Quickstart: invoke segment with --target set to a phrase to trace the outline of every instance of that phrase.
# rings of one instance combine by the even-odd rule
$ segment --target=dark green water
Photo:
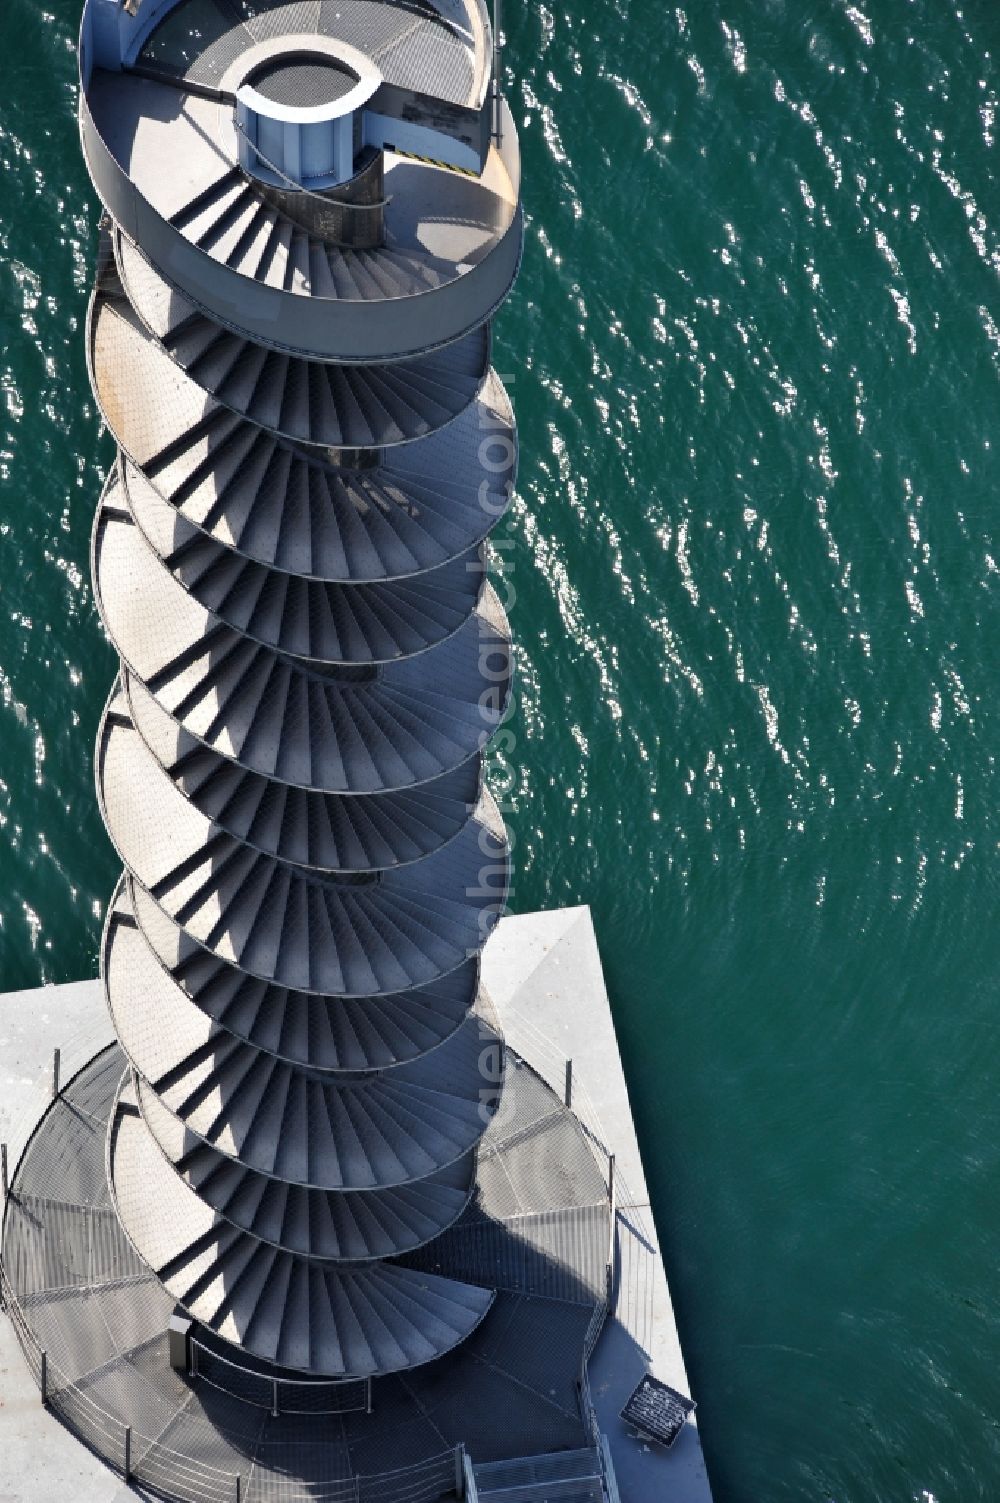
[[[515,907],[592,903],[626,1058],[717,1502],[997,1499],[1000,1494],[1000,1096],[997,1091],[998,828],[993,777],[997,752],[1000,247],[994,138],[1000,7],[949,0],[706,1],[689,11],[620,0],[571,11],[507,4],[508,58],[531,216],[523,278],[498,327],[498,366],[511,380],[523,439],[520,501],[505,534],[521,669],[510,820],[518,845]],[[117,872],[91,793],[91,742],[113,669],[88,590],[88,533],[109,444],[98,440],[80,333],[97,216],[78,152],[73,113],[75,0],[6,0],[0,18],[6,85],[0,120],[3,347],[0,396],[0,989],[93,973],[101,910]]]

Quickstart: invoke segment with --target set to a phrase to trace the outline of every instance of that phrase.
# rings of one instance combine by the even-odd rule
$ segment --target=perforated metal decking
[[[369,0],[180,0],[114,68],[83,66],[84,117],[108,132],[103,167],[90,134],[89,165],[111,208],[88,320],[87,353],[96,400],[120,451],[97,507],[91,554],[96,601],[122,664],[98,733],[96,771],[103,816],[126,871],[109,905],[101,972],[120,1045],[93,1061],[42,1121],[17,1171],[4,1225],[4,1292],[48,1398],[100,1453],[169,1497],[317,1498],[437,1497],[455,1487],[454,1445],[487,1460],[587,1444],[576,1391],[581,1352],[607,1297],[608,1187],[579,1123],[534,1074],[511,1059],[499,1118],[505,1049],[479,978],[479,955],[506,902],[509,856],[503,821],[482,780],[483,752],[507,710],[511,673],[510,629],[486,574],[488,536],[509,505],[517,453],[512,411],[490,361],[489,319],[512,274],[470,275],[519,232],[517,176],[493,149],[481,179],[405,164],[393,179],[381,243],[356,251],[240,168],[224,87],[244,53],[261,90],[283,105],[323,105],[343,93],[337,67],[302,52],[310,36],[365,50],[390,90],[420,89],[445,122],[488,107],[489,27],[479,0],[447,8]],[[166,1363],[166,1327],[176,1305],[196,1322],[186,1372]],[[288,345],[282,317],[314,302],[319,322],[297,349]],[[406,307],[395,347],[384,304]],[[440,331],[437,295],[448,296],[449,335]]]
[[[482,1140],[473,1196],[447,1234],[384,1266],[422,1278],[455,1279],[496,1290],[493,1307],[469,1339],[437,1362],[375,1380],[368,1395],[356,1385],[293,1380],[294,1376],[245,1359],[234,1369],[232,1348],[201,1338],[191,1373],[176,1373],[168,1364],[166,1330],[175,1299],[131,1245],[113,1208],[105,1167],[105,1147],[125,1064],[121,1050],[113,1046],[71,1081],[39,1125],[14,1176],[4,1227],[4,1299],[36,1378],[45,1352],[47,1401],[66,1423],[115,1467],[123,1468],[127,1430],[132,1476],[165,1496],[197,1503],[232,1503],[236,1496],[259,1503],[433,1500],[453,1490],[455,1447],[465,1446],[478,1463],[580,1449],[590,1441],[578,1404],[581,1347],[605,1301],[610,1212],[604,1175],[583,1127],[539,1077],[514,1056],[509,1063],[504,1102]],[[128,1132],[135,1120],[128,1112],[116,1120]]]

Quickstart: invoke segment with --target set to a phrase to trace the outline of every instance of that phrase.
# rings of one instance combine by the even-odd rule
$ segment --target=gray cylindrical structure
[[[482,755],[508,704],[511,664],[507,620],[486,578],[488,536],[510,501],[516,446],[511,406],[490,364],[489,317],[510,286],[521,239],[515,133],[492,148],[488,24],[472,45],[444,18],[385,3],[361,26],[361,6],[180,3],[124,9],[110,0],[87,0],[82,43],[82,125],[89,166],[109,213],[86,338],[95,398],[120,450],[97,509],[92,556],[95,597],[122,664],[97,736],[97,781],[103,816],[126,870],[109,910],[101,960],[109,1007],[129,1065],[111,1120],[107,1162],[115,1208],[136,1250],[191,1318],[259,1361],[318,1375],[371,1377],[432,1360],[468,1336],[490,1306],[491,1291],[393,1262],[443,1233],[464,1211],[474,1184],[477,1146],[498,1101],[502,1045],[479,987],[479,954],[506,900],[508,853],[502,820],[482,782]]]

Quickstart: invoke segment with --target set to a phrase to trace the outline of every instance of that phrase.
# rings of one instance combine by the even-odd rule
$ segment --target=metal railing
[[[593,1401],[589,1378],[589,1361],[606,1320],[609,1308],[607,1299],[596,1305],[584,1337],[580,1371],[580,1375],[577,1381],[580,1411],[589,1442],[594,1445],[599,1444],[602,1434]]]
[[[15,1181],[22,1157],[37,1129],[47,1107],[97,1055],[116,1046],[116,1039],[106,1010],[102,1008],[99,1018],[64,1035],[60,1049],[54,1049],[50,1064],[40,1069],[30,1089],[8,1119],[7,1140],[8,1175],[11,1183]],[[45,990],[40,988],[40,993],[44,998]]]
[[[327,192],[314,190],[290,176],[268,158],[249,134],[235,112],[232,116],[232,122],[238,134],[262,164],[270,171],[276,175],[289,190],[304,197],[316,200],[318,204],[327,205],[332,201],[337,202],[350,209],[375,208],[384,208],[391,202],[390,198],[382,197],[364,204],[341,200],[331,200]]]
[[[80,125],[88,168],[100,197],[129,238],[142,246],[150,261],[171,267],[171,280],[197,307],[238,334],[296,356],[366,362],[406,358],[459,337],[491,316],[508,294],[520,262],[523,245],[523,215],[520,200],[520,169],[516,132],[507,104],[503,103],[504,136],[501,157],[512,188],[489,246],[480,249],[478,261],[440,283],[432,281],[381,299],[307,297],[248,278],[192,242],[145,199],[102,136],[84,86],[80,99]]]
[[[502,101],[503,97],[502,78],[503,64],[502,60],[503,42],[501,29],[502,21],[502,0],[493,0],[493,10],[492,31],[493,35],[492,84],[492,111],[491,136],[498,149],[502,146]]]
[[[608,1503],[621,1503],[619,1491],[608,1439],[606,1435],[602,1434],[599,1443],[599,1456],[604,1490]]]
[[[23,1285],[31,1291],[27,1297],[51,1292],[44,1249],[29,1256],[30,1266],[21,1266],[18,1287],[10,1280],[5,1259],[0,1255],[0,1311],[6,1312],[43,1404],[127,1482],[135,1481],[180,1503],[249,1503],[248,1484],[253,1475],[253,1503],[433,1503],[445,1496],[465,1496],[466,1453],[460,1444],[419,1463],[385,1472],[300,1481],[287,1472],[291,1442],[281,1440],[273,1443],[278,1463],[272,1472],[267,1466],[268,1441],[259,1442],[244,1471],[217,1467],[165,1444],[160,1435],[148,1435],[108,1411],[84,1389],[79,1380],[68,1375],[37,1338],[26,1317],[21,1297]],[[93,1053],[94,1034],[88,1029],[55,1053],[50,1086],[52,1103],[56,1102],[84,1068],[113,1045],[104,1044]],[[47,1114],[37,1098],[30,1103],[31,1125],[15,1133],[13,1154],[3,1153],[3,1232],[12,1207],[20,1204],[16,1179],[27,1146]],[[363,1390],[366,1407],[371,1403],[368,1379],[315,1384],[316,1388]],[[227,1362],[220,1355],[202,1348],[200,1361]],[[326,1409],[279,1407],[279,1413],[322,1412]],[[291,1389],[313,1386],[290,1381]],[[307,1445],[314,1457],[315,1444]]]
[[[372,1412],[372,1383],[370,1377],[323,1380],[297,1379],[272,1376],[229,1359],[193,1336],[188,1336],[189,1378],[198,1379],[255,1407],[268,1410],[273,1417],[288,1415]]]
[[[7,1312],[43,1402],[128,1481],[134,1480],[184,1503],[247,1503],[243,1473],[213,1467],[127,1425],[107,1411],[62,1371],[40,1345],[26,1320],[17,1293],[0,1261],[0,1308]],[[282,1443],[283,1475],[268,1472],[264,1455],[253,1465],[254,1503],[429,1503],[448,1495],[477,1500],[472,1464],[462,1444],[415,1465],[386,1472],[303,1484],[287,1474],[287,1447]],[[586,1091],[574,1080],[565,1060],[523,1015],[513,1012],[517,1032],[530,1041],[531,1068],[565,1100],[567,1095],[605,1179],[611,1204],[611,1236],[606,1273],[606,1297],[596,1304],[585,1334],[578,1387],[581,1414],[589,1441],[598,1448],[607,1503],[620,1503],[612,1462],[593,1404],[587,1367],[614,1298],[616,1211],[624,1189],[605,1141],[601,1121]],[[295,1406],[291,1390],[326,1389],[329,1400],[340,1390],[339,1413],[371,1407],[371,1389],[368,1380],[342,1380],[313,1384],[277,1379],[245,1369],[192,1340],[193,1375],[212,1383],[211,1364],[234,1369],[241,1379],[261,1384],[260,1406],[276,1414],[339,1412],[336,1407]],[[70,1081],[59,1068],[67,1056],[75,1066],[82,1038],[53,1061],[51,1088],[54,1100]],[[8,1163],[4,1200],[15,1198],[16,1171],[11,1175]],[[630,1218],[639,1221],[635,1206],[626,1198]],[[288,1399],[280,1386],[275,1405],[275,1384],[288,1386]],[[345,1390],[353,1390],[353,1404]]]
[[[356,177],[339,189],[319,191],[307,187],[290,176],[264,154],[234,111],[232,121],[238,136],[255,158],[285,186],[280,187],[267,183],[259,177],[253,178],[254,186],[263,198],[301,228],[329,244],[344,248],[373,249],[382,244],[384,237],[384,213],[391,200],[384,195],[381,154],[361,169]],[[378,197],[357,201],[341,195],[345,193],[370,191],[369,182],[377,185]]]
[[[505,1035],[513,1047],[573,1113],[583,1127],[592,1151],[603,1171],[610,1187],[608,1162],[614,1158],[607,1145],[607,1137],[599,1114],[587,1090],[574,1072],[572,1059],[563,1054],[524,1012],[509,1004],[499,1010]]]
[[[648,1351],[652,1335],[654,1287],[651,1273],[656,1261],[651,1251],[656,1243],[656,1234],[647,1202],[636,1199],[607,1144],[608,1139],[599,1114],[587,1090],[572,1069],[572,1062],[537,1028],[532,1019],[515,1006],[508,1004],[501,1009],[505,1034],[511,1047],[529,1059],[531,1068],[565,1101],[568,1087],[569,1105],[583,1128],[598,1164],[602,1167],[612,1201],[610,1262],[613,1275],[619,1266],[619,1241],[627,1239],[634,1257],[641,1255],[649,1260],[647,1276],[628,1291],[628,1316],[626,1322],[631,1335],[643,1349]],[[623,1319],[619,1297],[619,1317]]]
[[[154,1488],[167,1490],[182,1503],[232,1503],[237,1497],[237,1475],[189,1458],[163,1444],[157,1437],[142,1435],[112,1416],[61,1370],[36,1340],[4,1269],[0,1269],[0,1286],[4,1305],[29,1369],[40,1390],[41,1403],[58,1415],[73,1431],[112,1466],[116,1464],[126,1481],[139,1480]]]
[[[39,1387],[41,1402],[128,1481],[141,1483],[182,1503],[247,1503],[247,1478],[253,1470],[253,1503],[433,1503],[444,1496],[465,1496],[466,1454],[462,1444],[410,1466],[385,1472],[302,1482],[287,1475],[289,1442],[278,1442],[283,1476],[266,1468],[267,1441],[259,1445],[252,1464],[248,1456],[246,1473],[215,1467],[166,1445],[158,1436],[144,1434],[103,1409],[75,1380],[66,1375],[34,1336],[4,1268],[0,1265],[0,1302],[8,1315],[32,1377]]]
[[[596,1305],[584,1336],[579,1377],[577,1383],[579,1408],[588,1440],[596,1449],[602,1487],[607,1503],[621,1503],[609,1443],[600,1426],[590,1386],[589,1362],[615,1300],[615,1280],[619,1205],[627,1209],[628,1222],[633,1234],[646,1241],[651,1233],[650,1223],[642,1208],[636,1205],[616,1167],[615,1154],[609,1150],[603,1125],[592,1099],[574,1074],[572,1062],[550,1043],[527,1016],[513,1006],[502,1009],[505,1027],[515,1049],[520,1039],[530,1052],[530,1066],[558,1094],[580,1122],[596,1160],[604,1172],[610,1204],[609,1244],[606,1271],[606,1297]],[[646,1327],[651,1323],[651,1308],[644,1310]]]

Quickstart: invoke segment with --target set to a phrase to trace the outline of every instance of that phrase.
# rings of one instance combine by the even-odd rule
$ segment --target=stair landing
[[[633,1439],[617,1416],[645,1367],[644,1350],[655,1373],[683,1393],[689,1390],[664,1271],[656,1239],[589,908],[584,907],[507,917],[501,921],[483,956],[483,974],[508,1041],[543,1074],[553,1074],[556,1050],[574,1057],[575,1088],[591,1100],[618,1158],[620,1286],[617,1307],[607,1323],[590,1364],[591,1387],[600,1426],[607,1437],[623,1503],[712,1503],[697,1427],[692,1419],[669,1453]],[[64,1081],[113,1036],[97,980],[0,995],[4,1045],[0,1055],[0,1138],[8,1142],[12,1166],[49,1098],[53,1048],[61,1048]],[[0,1318],[0,1433],[7,1477],[13,1481],[12,1503],[125,1503],[133,1494],[42,1408],[8,1320]],[[578,1475],[535,1493],[493,1492],[507,1503],[537,1503],[538,1495],[559,1503],[589,1503],[588,1494],[565,1490],[590,1484]]]

